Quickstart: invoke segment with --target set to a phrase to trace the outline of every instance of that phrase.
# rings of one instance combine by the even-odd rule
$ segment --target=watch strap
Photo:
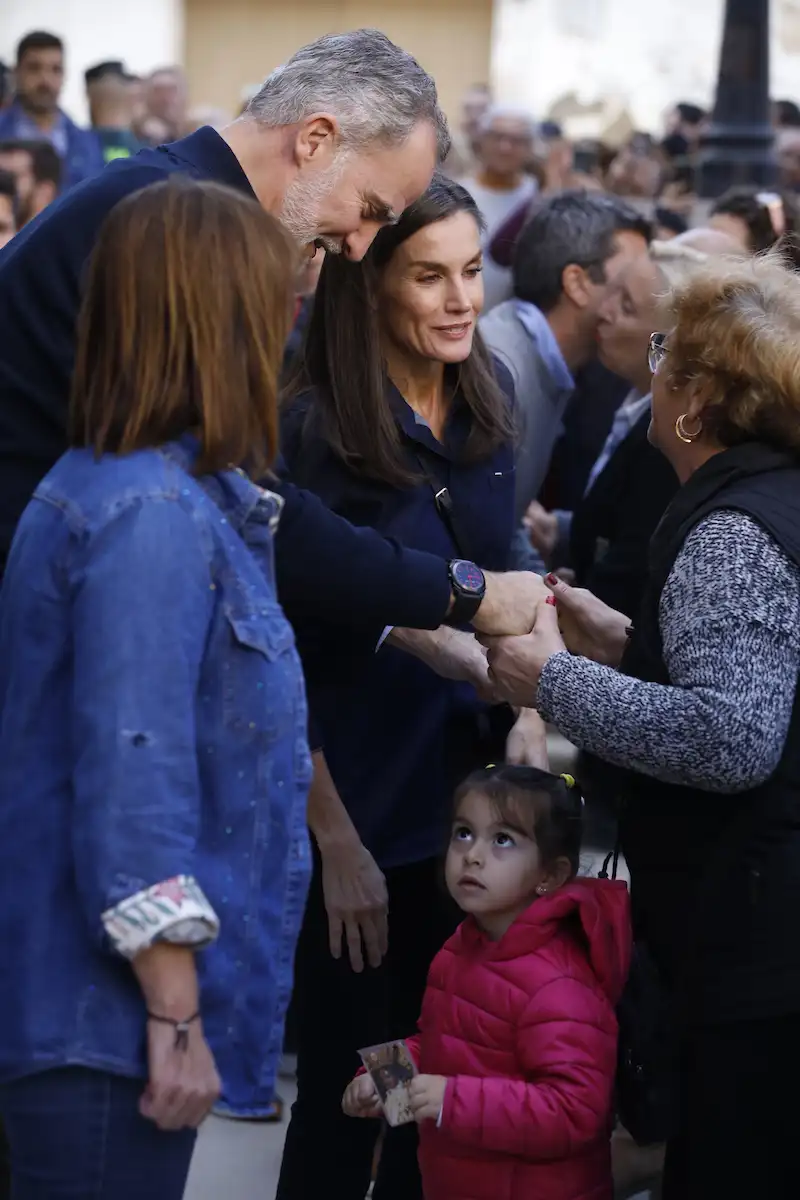
[[[453,562],[447,564],[453,598],[453,603],[445,621],[446,625],[461,626],[471,623],[479,608],[484,598],[485,589],[477,593],[464,590],[456,579],[453,568]]]

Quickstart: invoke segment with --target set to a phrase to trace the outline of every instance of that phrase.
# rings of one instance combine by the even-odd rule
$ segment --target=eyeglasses
[[[668,347],[665,345],[667,335],[664,333],[655,332],[650,335],[648,351],[648,364],[651,375],[656,373],[667,352]]]

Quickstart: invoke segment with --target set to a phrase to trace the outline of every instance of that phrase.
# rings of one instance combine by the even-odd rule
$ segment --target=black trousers
[[[462,918],[442,883],[439,859],[390,869],[386,873],[389,898],[389,951],[380,968],[354,973],[345,954],[338,962],[331,956],[318,860],[297,950],[294,1000],[298,1061],[298,1095],[289,1124],[276,1200],[318,1200],[333,1189],[337,1200],[363,1200],[369,1186],[372,1158],[381,1122],[346,1117],[340,1108],[343,1092],[361,1064],[357,1049],[415,1033],[430,961]],[[387,1130],[374,1196],[376,1200],[422,1200],[417,1158],[416,1125]]]
[[[682,1057],[679,1135],[668,1145],[663,1200],[754,1200],[761,1197],[790,1197],[799,1195],[797,1147],[800,1124],[800,1014],[775,1019],[724,1024],[696,1029],[685,1040]]]
[[[9,1155],[9,1149],[3,1128],[0,1122],[0,1200],[10,1200],[11,1192],[11,1185]]]

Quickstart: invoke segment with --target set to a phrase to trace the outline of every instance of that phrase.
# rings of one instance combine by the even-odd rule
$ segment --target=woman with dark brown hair
[[[459,919],[439,880],[440,851],[445,845],[452,790],[470,769],[507,756],[536,764],[544,729],[535,713],[516,718],[506,706],[489,706],[460,672],[441,679],[442,664],[417,660],[404,651],[408,634],[394,630],[375,652],[380,632],[365,646],[362,630],[317,639],[299,634],[309,694],[330,774],[318,759],[309,802],[309,821],[319,854],[297,953],[298,1098],[287,1134],[278,1200],[299,1200],[324,1192],[327,1164],[336,1161],[338,1200],[361,1200],[367,1190],[376,1130],[344,1118],[339,1101],[356,1067],[355,1046],[403,1036],[416,1021],[430,961]],[[513,385],[506,371],[490,357],[476,328],[483,301],[480,214],[468,191],[436,175],[428,191],[393,224],[380,231],[363,263],[326,255],[309,325],[301,374],[287,402],[282,449],[294,482],[317,493],[335,512],[413,547],[456,559],[461,569],[506,569],[514,523]],[[414,1130],[399,1129],[388,1135],[375,1188],[376,1200],[420,1196]],[[471,681],[486,680],[486,656],[469,633],[453,628],[447,635],[471,668]],[[362,918],[347,921],[343,940],[341,913],[348,908]]]
[[[309,869],[305,808],[310,771],[303,682],[292,633],[275,596],[272,543],[281,502],[244,473],[264,474],[276,451],[276,380],[288,326],[296,254],[280,225],[253,201],[215,184],[176,180],[128,196],[110,214],[92,259],[79,322],[69,450],[42,481],[21,520],[12,546],[0,601],[0,931],[8,982],[0,992],[0,1110],[10,1143],[14,1196],[26,1200],[92,1196],[104,1200],[181,1200],[198,1126],[223,1088],[228,1102],[240,1109],[272,1087]]]

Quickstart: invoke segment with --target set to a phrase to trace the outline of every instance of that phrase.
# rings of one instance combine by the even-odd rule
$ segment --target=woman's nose
[[[470,310],[472,306],[471,300],[463,283],[454,283],[449,291],[446,301],[446,307],[448,311],[455,312],[464,312]]]

